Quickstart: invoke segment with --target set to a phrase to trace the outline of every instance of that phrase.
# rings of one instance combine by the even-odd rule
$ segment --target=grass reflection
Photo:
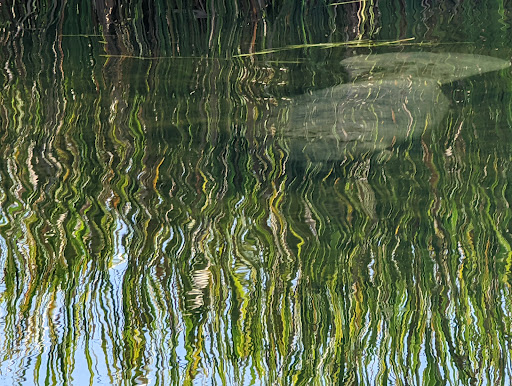
[[[47,27],[40,37],[26,32],[6,38],[0,107],[0,264],[4,270],[0,280],[1,378],[4,383],[191,384],[204,381],[214,384],[441,384],[510,383],[510,202],[509,96],[506,74],[492,74],[446,86],[450,105],[442,121],[414,141],[405,141],[384,158],[366,153],[316,163],[292,155],[289,143],[275,132],[290,119],[286,98],[344,80],[344,70],[331,68],[346,52],[332,51],[316,62],[306,40],[298,56],[284,51],[275,63],[261,58],[231,59],[247,36],[247,28],[217,24],[208,31],[222,43],[213,50],[205,46],[202,19],[176,25],[177,32],[186,30],[195,46],[180,42],[181,53],[194,59],[141,61],[125,56],[176,54],[178,45],[147,36],[140,13],[121,33],[103,34],[108,44],[96,42],[97,36],[66,37],[68,19],[26,21]],[[376,34],[378,13],[367,13],[356,34]],[[295,21],[290,24],[296,32],[308,25],[311,36],[319,36],[321,17],[309,23]],[[277,28],[274,47],[296,46]],[[352,18],[330,15],[329,22],[354,27]],[[169,12],[169,21],[188,20],[181,12]],[[75,32],[96,30],[93,22],[86,29],[80,24]]]

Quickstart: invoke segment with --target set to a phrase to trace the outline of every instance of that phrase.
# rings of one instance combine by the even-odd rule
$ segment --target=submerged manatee
[[[438,124],[447,111],[449,102],[442,92],[440,86],[466,77],[506,68],[511,64],[504,60],[480,55],[413,52],[415,53],[393,53],[351,57],[341,61],[351,78],[351,82],[311,93],[294,99],[290,107],[289,124],[281,133],[289,145],[293,158],[304,157],[312,161],[321,161],[342,159],[347,153],[353,155],[390,149],[396,142],[401,143],[419,136],[427,129]]]
[[[499,70],[510,66],[510,62],[497,58],[480,55],[444,53],[410,52],[412,53],[397,53],[377,54],[365,56],[356,56],[342,60],[342,64],[353,80],[358,81],[381,79],[388,79],[392,77],[402,77],[425,78],[437,80],[441,85],[471,76]]]

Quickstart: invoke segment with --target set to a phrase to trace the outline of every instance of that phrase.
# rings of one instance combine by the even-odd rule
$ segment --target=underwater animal
[[[370,152],[386,151],[396,143],[401,143],[420,137],[425,130],[437,126],[447,112],[450,102],[441,90],[441,86],[467,77],[508,68],[511,63],[505,60],[488,56],[465,54],[416,52],[399,53],[372,54],[365,56],[356,56],[345,59],[341,62],[348,74],[350,82],[300,96],[292,100],[289,115],[289,123],[280,133],[289,146],[293,158],[302,157],[312,161],[338,160],[348,154],[352,155]]]

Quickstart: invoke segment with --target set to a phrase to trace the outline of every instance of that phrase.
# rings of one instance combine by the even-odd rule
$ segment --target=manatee
[[[395,53],[377,54],[365,56],[356,56],[345,59],[341,62],[354,81],[364,81],[380,79],[387,79],[399,77],[424,78],[437,81],[441,85],[472,76],[503,69],[510,66],[510,62],[494,57],[480,55],[449,53],[409,52],[411,53]]]
[[[439,124],[449,107],[449,101],[443,93],[440,86],[468,77],[509,67],[511,63],[501,59],[480,55],[416,52],[409,53],[392,53],[350,57],[341,62],[350,77],[350,82],[300,96],[292,100],[290,108],[288,125],[282,130],[281,135],[288,144],[292,158],[303,158],[314,161],[340,160],[348,154],[354,156],[358,154],[380,152],[390,149],[397,143],[403,143],[417,138],[426,130]]]

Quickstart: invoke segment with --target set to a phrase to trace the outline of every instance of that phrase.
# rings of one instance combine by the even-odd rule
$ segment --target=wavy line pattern
[[[489,74],[457,82],[442,89],[451,104],[441,122],[429,128],[426,122],[411,122],[424,132],[420,137],[394,144],[390,152],[351,154],[316,162],[301,157],[279,131],[291,122],[290,98],[347,80],[339,62],[350,54],[367,53],[369,48],[311,48],[307,44],[355,40],[388,41],[412,37],[439,50],[510,56],[510,41],[505,31],[511,11],[501,2],[484,1],[489,7],[471,8],[467,3],[452,5],[423,2],[421,7],[369,0],[329,6],[328,2],[250,1],[205,2],[126,2],[81,2],[75,7],[37,1],[0,8],[0,53],[2,89],[0,103],[0,383],[5,384],[315,384],[507,384],[511,383],[512,270],[510,131],[512,116],[509,72]],[[448,34],[471,24],[480,26],[484,18],[487,32],[476,27],[455,36]],[[234,56],[273,49],[269,55]],[[397,48],[374,47],[379,52]]]

